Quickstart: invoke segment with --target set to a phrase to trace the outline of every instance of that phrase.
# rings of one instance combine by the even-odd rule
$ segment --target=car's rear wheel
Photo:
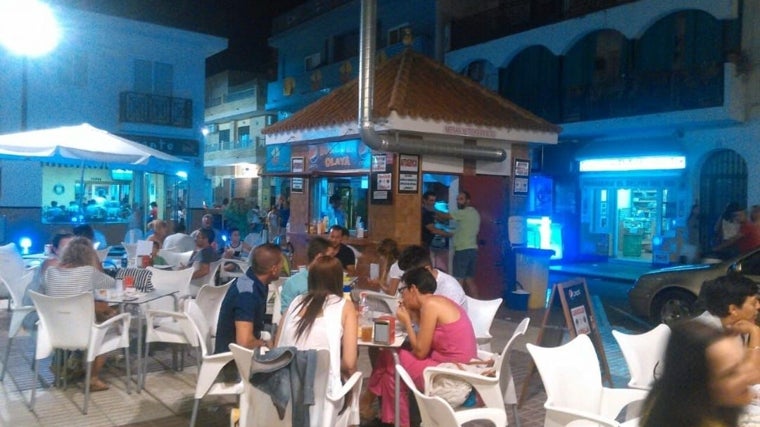
[[[671,324],[676,321],[686,319],[694,315],[695,305],[697,297],[692,294],[681,290],[669,290],[657,296],[652,305],[652,310],[651,317],[654,322],[661,323]]]

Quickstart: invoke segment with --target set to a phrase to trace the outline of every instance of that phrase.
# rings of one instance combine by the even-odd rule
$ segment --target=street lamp
[[[57,46],[60,39],[61,33],[58,23],[52,11],[48,5],[37,0],[0,0],[0,44],[11,53],[21,57],[22,63],[21,92],[21,117],[20,126],[22,131],[27,129],[28,101],[28,59],[43,56],[50,52]]]

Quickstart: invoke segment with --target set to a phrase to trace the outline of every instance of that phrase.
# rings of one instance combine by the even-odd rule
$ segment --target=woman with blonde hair
[[[168,222],[164,220],[157,219],[150,222],[148,227],[153,230],[153,234],[151,234],[146,240],[158,242],[159,247],[163,247],[163,243],[165,239],[169,233],[169,227]]]
[[[41,291],[47,295],[55,297],[71,296],[87,292],[93,292],[97,289],[107,289],[115,287],[115,280],[101,271],[101,265],[100,260],[90,240],[85,237],[75,237],[69,241],[61,254],[59,264],[48,268],[44,273]],[[108,385],[99,378],[98,374],[105,361],[105,356],[98,356],[93,363],[92,370],[92,378],[90,384],[90,391],[100,391],[108,389]],[[96,318],[100,323],[116,314],[116,310],[103,301],[95,301],[95,308]]]

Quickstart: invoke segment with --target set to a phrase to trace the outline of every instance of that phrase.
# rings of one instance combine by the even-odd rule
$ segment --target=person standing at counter
[[[338,225],[342,227],[346,227],[347,223],[345,213],[342,208],[342,200],[340,195],[336,193],[330,196],[329,200],[330,208],[328,212],[328,226]]]
[[[329,230],[329,240],[332,246],[337,249],[337,253],[335,257],[340,260],[344,269],[349,275],[354,276],[356,275],[356,271],[355,267],[356,261],[356,256],[353,250],[342,242],[350,235],[346,228],[339,225],[332,225]]]
[[[479,212],[471,205],[470,193],[462,190],[457,197],[457,210],[453,210],[449,213],[436,211],[436,218],[444,220],[455,220],[457,224],[453,237],[454,254],[453,259],[453,276],[458,279],[470,297],[477,298],[477,289],[474,282],[478,246],[477,241],[481,220]]]

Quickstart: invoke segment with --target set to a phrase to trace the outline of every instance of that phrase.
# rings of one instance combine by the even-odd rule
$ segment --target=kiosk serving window
[[[361,175],[321,177],[312,180],[311,222],[319,221],[326,217],[328,218],[328,226],[339,224],[351,230],[356,229],[357,221],[360,217],[364,228],[368,228],[367,218],[369,178],[367,174]]]

